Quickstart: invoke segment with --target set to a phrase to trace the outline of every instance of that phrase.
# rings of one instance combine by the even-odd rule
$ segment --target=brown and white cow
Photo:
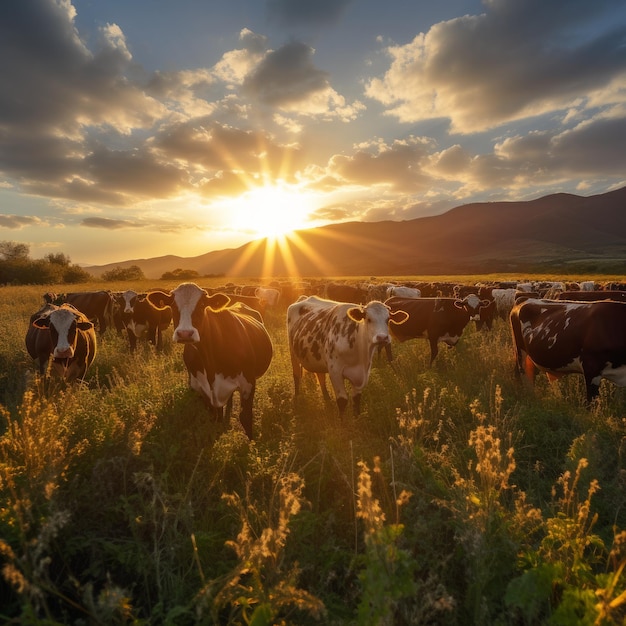
[[[393,297],[384,302],[393,312],[404,311],[409,315],[407,321],[400,326],[390,328],[392,336],[401,342],[417,338],[427,338],[429,342],[431,355],[430,360],[431,365],[438,353],[438,343],[444,343],[451,347],[457,344],[472,315],[476,313],[476,309],[465,301],[451,297],[419,298],[403,298]],[[476,295],[472,296],[478,300]]]
[[[528,299],[518,304],[512,309],[510,317],[517,371],[526,374],[529,379],[534,379],[535,368],[546,372],[550,380],[571,373],[583,374],[585,381],[587,402],[592,401],[598,394],[602,377],[619,386],[626,386],[626,303],[610,301],[578,302],[538,299]]]
[[[97,322],[99,335],[103,335],[109,326],[115,326],[114,315],[114,297],[112,293],[105,290],[99,291],[74,292],[62,294],[54,294],[48,293],[44,295],[44,301],[58,305],[65,303],[69,303],[84,314],[87,318],[93,322]]]
[[[241,399],[241,412],[239,418],[248,437],[253,438],[253,403],[257,379],[267,371],[273,355],[273,346],[267,330],[255,315],[248,314],[242,306],[231,307],[229,296],[220,292],[212,295],[193,283],[182,283],[169,293],[154,291],[148,293],[147,300],[158,310],[171,306],[174,324],[173,342],[184,344],[183,359],[189,375],[189,386],[198,392],[217,417],[223,417],[223,407],[230,404],[233,393],[238,389]]]
[[[325,382],[325,373],[329,374],[340,416],[345,413],[349,401],[344,380],[351,381],[353,410],[355,416],[360,413],[361,394],[368,381],[375,349],[390,344],[388,323],[402,324],[408,316],[401,312],[391,314],[389,308],[379,301],[373,301],[363,306],[324,299],[310,295],[288,306],[287,315],[288,338],[296,397],[299,393],[303,369],[316,374],[325,400],[331,400]]]
[[[45,375],[49,361],[52,357],[51,372],[68,383],[83,379],[96,354],[97,342],[93,324],[79,311],[71,305],[65,304],[59,306],[47,304],[31,317],[25,340],[28,353],[38,364],[39,374]]]

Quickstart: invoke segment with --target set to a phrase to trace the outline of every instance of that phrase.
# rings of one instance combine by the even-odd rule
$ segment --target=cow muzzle
[[[198,343],[200,338],[198,333],[196,329],[175,329],[173,337],[173,341],[176,343]]]
[[[63,349],[55,348],[53,353],[53,357],[55,360],[70,359],[74,356],[74,351],[71,346]]]

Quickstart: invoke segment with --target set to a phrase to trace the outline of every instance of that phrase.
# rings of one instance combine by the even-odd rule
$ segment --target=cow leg
[[[148,326],[147,329],[147,334],[148,340],[153,346],[157,347],[157,328],[152,326]]]
[[[601,372],[601,365],[594,365],[590,367],[588,361],[583,363],[583,370],[586,388],[586,399],[588,404],[591,404],[599,395],[599,389],[601,380],[601,376],[598,374],[594,376],[593,372]]]
[[[156,340],[155,344],[156,350],[157,352],[161,352],[163,347],[162,342],[162,331],[160,327],[157,327],[156,332]]]
[[[135,335],[131,330],[132,329],[126,328],[129,341],[130,350],[131,354],[135,352],[136,348],[137,339]]]
[[[326,384],[326,373],[315,373],[323,396],[326,402],[332,402],[332,399],[328,391]]]
[[[430,363],[431,366],[435,359],[438,354],[438,342],[436,338],[431,339],[430,337],[429,340],[431,354]]]
[[[361,400],[362,394],[360,390],[359,389],[352,397],[353,409],[353,413],[356,417],[360,415],[361,405]]]
[[[294,384],[294,395],[297,396],[300,391],[300,385],[303,374],[303,369],[301,364],[297,361],[292,354],[292,369]]]
[[[534,383],[535,375],[535,365],[531,358],[527,355],[524,361],[523,370],[527,379],[532,383]]]
[[[253,438],[253,403],[255,392],[255,383],[253,383],[248,394],[241,394],[241,411],[239,417],[241,423],[247,436],[251,441]]]
[[[348,403],[348,396],[346,390],[342,372],[334,370],[329,370],[329,376],[335,395],[337,406],[339,411],[339,415],[341,418],[345,414]]]

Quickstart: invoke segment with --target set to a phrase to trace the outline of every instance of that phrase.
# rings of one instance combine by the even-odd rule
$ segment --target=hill
[[[238,248],[214,251],[195,257],[164,256],[148,259],[136,259],[107,265],[90,267],[88,271],[97,276],[114,267],[140,266],[147,278],[158,278],[165,272],[179,268],[195,270],[201,275],[248,276],[317,276],[451,274],[532,271],[612,272],[623,273],[626,268],[626,188],[587,197],[569,194],[553,194],[530,201],[475,203],[460,206],[440,215],[403,221],[351,222],[298,231],[280,246],[265,239],[250,242]]]

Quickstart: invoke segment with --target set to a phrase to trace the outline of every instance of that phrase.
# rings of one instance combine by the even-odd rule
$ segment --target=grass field
[[[255,403],[255,440],[248,441],[235,417],[227,430],[212,422],[201,400],[188,387],[180,346],[172,344],[169,330],[162,355],[145,344],[131,357],[125,338],[109,331],[99,340],[97,356],[84,384],[68,389],[38,378],[23,344],[29,316],[39,308],[44,287],[1,287],[0,294],[0,621],[17,624],[357,624],[362,625],[623,624],[626,617],[626,462],[624,458],[626,391],[603,381],[599,401],[590,409],[585,408],[583,378],[569,375],[552,384],[538,376],[534,389],[515,377],[509,323],[499,319],[487,333],[468,326],[456,348],[442,349],[431,368],[426,340],[393,344],[394,361],[376,358],[359,417],[338,418],[335,407],[325,405],[313,375],[304,377],[302,394],[294,404],[284,307],[269,311],[265,321],[275,349],[271,368],[258,382]],[[98,288],[127,289],[128,284],[71,286],[73,291]],[[176,286],[155,281],[131,286],[138,290]]]

